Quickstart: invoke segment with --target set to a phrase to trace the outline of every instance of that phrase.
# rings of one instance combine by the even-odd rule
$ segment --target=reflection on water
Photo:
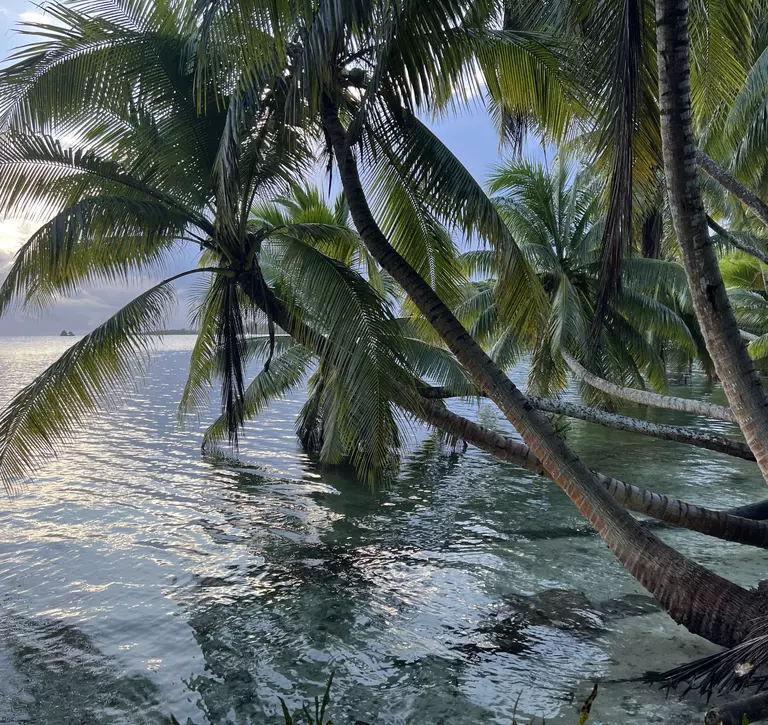
[[[518,713],[571,724],[594,679],[605,681],[593,712],[599,722],[691,722],[705,706],[699,701],[666,700],[660,693],[624,680],[713,650],[656,611],[555,486],[473,450],[452,453],[424,433],[407,459],[400,478],[386,489],[370,490],[343,471],[321,471],[297,448],[292,426],[302,395],[289,396],[249,427],[238,464],[199,458],[199,426],[178,430],[175,413],[192,338],[177,337],[164,343],[150,372],[115,414],[95,422],[17,498],[0,504],[0,723],[160,723],[167,714],[195,723],[280,723],[278,695],[294,706],[320,691],[334,670],[334,721],[341,723],[509,723],[517,700]],[[709,505],[737,505],[763,496],[755,465],[694,449],[574,423],[568,439],[593,467],[628,480]],[[0,338],[0,404],[72,343],[58,338]],[[663,535],[697,560],[748,585],[761,578],[763,554],[679,531]],[[464,411],[506,429],[489,406]],[[658,420],[690,422],[687,416],[659,414]],[[711,423],[710,430],[731,431],[726,424]]]

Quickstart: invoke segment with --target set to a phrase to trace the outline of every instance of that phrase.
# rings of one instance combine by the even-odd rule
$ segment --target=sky
[[[57,335],[64,329],[80,334],[85,334],[104,321],[134,296],[152,283],[145,278],[127,287],[101,287],[85,290],[74,298],[59,300],[53,309],[28,314],[20,310],[13,310],[0,320],[0,336],[14,335]],[[490,170],[499,160],[498,142],[495,131],[487,115],[477,111],[439,122],[434,127],[441,139],[458,157],[479,182],[484,182]],[[4,60],[24,39],[14,30],[20,20],[41,12],[39,8],[27,0],[0,0],[0,56]],[[35,225],[22,219],[0,219],[0,281],[4,279],[12,263],[14,254],[34,230]],[[176,314],[169,322],[169,327],[186,327],[186,305],[184,301],[184,290],[180,289],[180,304]]]

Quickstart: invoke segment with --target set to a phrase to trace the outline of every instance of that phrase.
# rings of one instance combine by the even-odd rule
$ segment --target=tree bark
[[[714,537],[763,548],[768,547],[768,524],[763,524],[762,519],[768,519],[768,500],[723,511],[715,511],[683,502],[667,496],[622,482],[598,472],[593,472],[598,481],[626,508],[670,524]],[[427,395],[419,404],[408,406],[408,400],[400,401],[413,414],[429,425],[457,439],[466,441],[502,460],[518,465],[536,474],[548,476],[547,472],[528,446],[493,431],[454,413],[444,406],[434,402],[435,392],[443,389],[426,388]],[[263,310],[268,304],[275,323],[316,355],[324,355],[327,340],[288,311],[266,285],[249,287],[245,289],[253,302]]]
[[[725,510],[726,513],[736,516],[758,520],[768,520],[768,499],[737,507],[735,507]]]
[[[563,352],[562,357],[574,375],[581,381],[598,390],[614,397],[644,405],[684,412],[733,423],[737,422],[734,413],[727,407],[706,402],[671,396],[662,395],[651,391],[644,391],[616,385],[589,372],[577,361],[567,353]]]
[[[765,720],[768,716],[768,692],[762,692],[753,696],[740,700],[720,705],[708,711],[705,717],[705,725],[741,725],[745,716],[748,723],[752,723]]]
[[[690,88],[689,42],[687,22],[688,0],[656,0],[657,37],[662,146],[666,181],[671,213],[677,239],[681,249],[694,308],[706,345],[735,417],[747,442],[754,454],[764,478],[768,481],[768,399],[739,331],[722,279],[712,243],[709,236],[697,173],[697,149],[693,133]]]
[[[695,152],[696,163],[712,178],[724,188],[735,196],[757,216],[764,224],[768,225],[768,205],[754,193],[700,149],[697,148]]]
[[[475,385],[493,401],[519,433],[548,474],[569,497],[631,574],[652,594],[677,622],[684,623],[689,630],[719,644],[729,645],[743,640],[749,630],[751,620],[762,612],[761,597],[718,576],[690,560],[655,537],[628,514],[572,451],[567,448],[543,416],[535,411],[522,394],[468,333],[432,289],[391,245],[376,223],[367,202],[352,149],[334,103],[324,95],[321,111],[322,122],[335,156],[340,179],[353,222],[363,242],[375,260],[404,290],[461,364]]]
[[[586,406],[555,399],[528,396],[528,400],[533,407],[539,411],[557,414],[586,421],[614,429],[636,433],[663,440],[668,440],[698,447],[751,461],[755,460],[754,455],[746,444],[722,436],[701,432],[688,427],[653,423],[635,418],[604,411],[592,406]],[[420,392],[426,399],[442,399],[461,396],[454,395],[449,389],[440,386],[423,388]]]
[[[760,548],[768,548],[768,524],[763,521],[736,516],[729,512],[709,509],[684,502],[671,497],[631,485],[597,472],[593,472],[599,483],[627,509],[659,520],[674,526],[687,529],[717,538]],[[421,418],[430,425],[458,439],[466,441],[500,459],[520,466],[533,473],[548,476],[547,472],[531,450],[524,444],[502,435],[469,420],[432,401],[424,401]]]

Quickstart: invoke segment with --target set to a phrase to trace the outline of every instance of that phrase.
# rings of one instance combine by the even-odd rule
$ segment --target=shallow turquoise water
[[[167,714],[195,723],[278,723],[279,695],[293,707],[318,692],[334,670],[333,711],[335,723],[510,723],[512,712],[571,724],[594,679],[604,682],[592,714],[600,723],[695,722],[706,704],[693,698],[681,702],[626,679],[714,650],[660,613],[608,617],[603,603],[642,592],[579,518],[570,503],[553,485],[474,450],[453,453],[419,430],[398,480],[387,489],[370,490],[342,471],[321,471],[298,449],[292,423],[303,399],[299,393],[274,406],[248,429],[237,465],[200,458],[198,423],[179,431],[176,411],[192,337],[171,337],[158,350],[149,373],[112,413],[87,426],[57,460],[48,463],[17,499],[0,499],[0,723],[160,723]],[[699,503],[727,507],[766,497],[755,465],[688,447],[573,423],[568,440],[590,465],[606,473]],[[0,338],[0,405],[73,342],[58,338]],[[664,536],[695,559],[744,584],[755,584],[765,570],[765,553],[681,532],[666,532]],[[513,634],[499,635],[492,622],[523,610],[528,617]],[[462,411],[507,429],[491,406]],[[562,621],[563,602],[588,611],[587,621]],[[555,614],[536,603],[554,588],[558,606]],[[718,396],[701,382],[677,393]],[[657,420],[695,422],[692,417],[662,413]],[[731,431],[727,424],[707,423],[709,430]]]

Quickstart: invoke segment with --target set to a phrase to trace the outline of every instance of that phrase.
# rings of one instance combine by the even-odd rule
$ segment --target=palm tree
[[[764,477],[768,478],[768,398],[744,344],[727,295],[711,240],[696,173],[695,142],[691,104],[687,5],[678,8],[678,4],[657,0],[659,85],[664,162],[670,205],[676,236],[682,252],[695,312],[719,377],[722,381],[732,410],[762,470]]]
[[[684,309],[688,303],[682,268],[674,262],[633,257],[624,263],[624,285],[604,312],[596,354],[588,354],[596,310],[601,245],[605,230],[600,180],[561,151],[549,169],[540,163],[514,160],[496,168],[490,178],[490,188],[506,224],[546,290],[549,302],[546,326],[532,351],[528,385],[533,393],[548,395],[563,389],[571,356],[586,362],[616,383],[645,387],[646,377],[653,388],[662,392],[666,385],[666,358],[673,348],[690,357],[697,353],[692,334],[675,309]],[[473,283],[467,301],[456,310],[473,335],[490,346],[492,357],[505,369],[515,362],[526,345],[515,336],[516,330],[499,323],[494,307],[496,280]],[[468,252],[464,257],[475,276],[492,267],[488,252]]]
[[[284,72],[305,99],[304,108],[317,112],[336,164],[354,225],[372,256],[402,288],[462,366],[477,389],[490,398],[517,429],[551,478],[567,493],[633,575],[661,601],[678,621],[685,621],[688,627],[718,642],[741,641],[746,624],[730,617],[711,616],[711,604],[723,602],[718,593],[726,589],[744,611],[755,611],[749,594],[737,590],[652,537],[627,516],[584,464],[569,450],[544,418],[538,415],[497,365],[463,327],[449,307],[400,252],[395,249],[371,210],[359,168],[359,160],[368,168],[371,159],[395,156],[417,191],[429,190],[437,211],[453,212],[453,225],[467,224],[467,209],[477,210],[480,227],[496,244],[500,256],[515,259],[517,269],[527,270],[507,231],[464,176],[445,173],[457,170],[452,159],[416,119],[415,108],[425,97],[425,90],[442,99],[450,80],[462,81],[457,52],[467,50],[463,39],[480,37],[486,25],[477,26],[478,12],[462,14],[454,7],[410,5],[403,11],[386,3],[361,9],[334,6],[333,14],[321,3],[309,18],[299,18],[300,28],[290,36],[304,39],[290,59],[302,59]],[[526,272],[527,287],[499,284],[502,300],[511,293],[521,301],[512,324],[529,319],[537,286]],[[491,43],[478,49],[472,42],[470,61],[490,47],[504,51],[507,43]],[[499,68],[511,62],[499,55]],[[250,55],[261,64],[258,49]],[[356,78],[354,94],[347,82]],[[488,33],[495,42],[499,34]],[[409,32],[396,32],[406,26]]]
[[[150,244],[189,239],[200,248],[203,266],[183,274],[211,274],[197,316],[201,328],[184,401],[193,406],[214,375],[223,379],[222,429],[233,442],[250,400],[257,409],[267,377],[286,373],[276,357],[246,392],[243,370],[250,351],[278,350],[278,335],[250,344],[245,332],[259,312],[320,358],[315,400],[321,415],[321,447],[332,461],[342,451],[364,471],[376,471],[391,462],[395,409],[448,416],[418,400],[419,380],[401,356],[404,335],[386,300],[359,274],[323,250],[324,243],[347,238],[345,225],[306,223],[272,225],[263,212],[252,213],[256,195],[284,188],[306,159],[305,144],[320,128],[336,164],[351,219],[368,254],[409,297],[461,365],[466,379],[495,402],[520,433],[544,471],[563,488],[633,575],[691,630],[722,644],[740,642],[761,610],[761,598],[715,575],[671,549],[631,519],[602,481],[577,458],[460,323],[445,298],[461,281],[434,266],[441,254],[452,255],[438,222],[476,233],[496,245],[499,313],[533,339],[547,296],[491,201],[415,114],[426,101],[448,104],[453,89],[467,87],[476,66],[516,71],[559,88],[554,57],[535,35],[494,29],[501,9],[495,5],[337,5],[244,4],[209,5],[189,25],[169,6],[133,5],[87,11],[54,5],[59,24],[45,29],[48,40],[21,51],[2,79],[8,142],[0,201],[5,214],[32,199],[46,210],[47,221],[24,250],[3,290],[4,305],[18,297],[32,303],[74,290],[89,279],[120,276],[156,261],[163,251]],[[66,435],[131,369],[125,354],[144,350],[139,332],[153,326],[166,307],[170,278],[151,289],[76,346],[16,398],[0,423],[4,471],[15,477],[50,448],[55,436]],[[43,134],[74,132],[85,141],[85,150],[70,150]],[[390,189],[377,199],[398,199],[390,216],[383,214],[371,189]],[[310,438],[319,417],[307,410]]]
[[[9,488],[52,451],[55,439],[68,437],[95,409],[131,379],[152,341],[145,333],[161,327],[176,303],[172,283],[186,276],[201,277],[192,323],[199,331],[179,412],[192,413],[204,399],[213,380],[220,381],[224,434],[235,445],[245,416],[253,413],[254,391],[245,385],[246,365],[255,353],[264,351],[265,370],[279,345],[273,330],[275,323],[308,343],[315,336],[324,338],[323,365],[334,369],[346,407],[338,431],[345,452],[363,475],[374,477],[390,466],[396,415],[393,400],[406,398],[412,389],[401,373],[399,335],[387,302],[360,274],[325,252],[347,250],[356,239],[338,215],[311,222],[286,222],[254,202],[287,191],[312,162],[302,133],[273,122],[284,100],[274,93],[253,104],[222,95],[210,83],[201,89],[188,48],[181,8],[153,4],[94,15],[75,6],[51,5],[48,10],[59,24],[46,29],[47,41],[22,48],[1,78],[5,130],[0,158],[3,182],[0,200],[3,215],[36,208],[43,223],[24,245],[0,291],[0,313],[18,300],[26,305],[45,305],[94,281],[122,281],[133,275],[156,274],[179,246],[197,251],[200,265],[160,280],[80,341],[14,398],[0,419],[0,478]],[[91,71],[98,66],[114,74],[114,93],[95,86]],[[250,340],[247,331],[260,322],[270,330],[265,348]],[[69,147],[61,140],[76,134],[83,146]],[[370,261],[358,244],[358,261]],[[310,301],[313,315],[300,313]],[[64,98],[57,91],[62,87],[73,95]],[[346,341],[360,341],[351,350]]]

